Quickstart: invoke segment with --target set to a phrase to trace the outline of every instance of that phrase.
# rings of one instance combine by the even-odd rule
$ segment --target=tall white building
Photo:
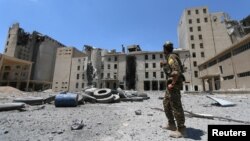
[[[190,83],[186,83],[185,89],[193,91],[202,91],[202,81],[198,78],[199,76],[198,65],[202,63],[206,60],[214,56],[219,53],[223,50],[230,47],[232,45],[232,41],[229,35],[226,27],[225,20],[229,19],[227,14],[222,12],[210,13],[209,12],[207,7],[198,7],[192,8],[185,9],[180,19],[178,27],[178,37],[179,47],[190,51],[190,56],[188,59],[190,62],[190,66],[187,71],[186,79],[190,81]]]

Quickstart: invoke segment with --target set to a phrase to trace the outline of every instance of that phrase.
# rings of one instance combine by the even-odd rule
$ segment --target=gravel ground
[[[83,141],[143,141],[184,140],[207,140],[207,129],[209,124],[243,124],[241,123],[224,121],[217,119],[209,119],[189,117],[186,116],[186,122],[188,137],[184,139],[173,139],[169,137],[170,131],[162,129],[161,126],[165,124],[167,120],[163,112],[153,108],[163,108],[162,101],[158,98],[163,96],[163,92],[147,92],[151,98],[142,102],[123,102],[111,104],[96,104],[86,103],[74,108],[57,108],[52,104],[48,104],[36,106],[27,106],[26,111],[5,111],[0,113],[0,140],[4,141]],[[214,101],[206,97],[206,95],[188,94],[182,94],[182,99],[184,110],[191,111],[195,113],[212,114],[212,115],[230,118],[238,120],[249,121],[250,109],[250,94],[242,94],[240,95],[228,94],[212,95],[215,97],[224,99],[236,103],[237,105],[233,107],[221,107],[213,105]],[[79,130],[71,130],[71,127],[75,120],[82,120],[84,124],[83,128]],[[24,93],[27,95],[46,97],[52,93]],[[0,102],[2,103],[12,101],[13,97],[1,97],[0,93]],[[134,111],[141,110],[141,115],[136,115]]]

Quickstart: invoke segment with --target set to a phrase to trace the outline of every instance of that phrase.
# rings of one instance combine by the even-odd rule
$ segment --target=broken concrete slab
[[[210,96],[206,96],[209,98],[217,102],[220,106],[225,107],[231,106],[235,106],[236,104],[232,102],[218,98],[217,98]]]
[[[22,98],[17,98],[12,101],[15,102],[20,102],[25,103],[29,105],[42,105],[44,103],[44,99],[41,97],[24,97]]]
[[[18,110],[25,107],[25,103],[0,103],[0,111],[16,110]]]

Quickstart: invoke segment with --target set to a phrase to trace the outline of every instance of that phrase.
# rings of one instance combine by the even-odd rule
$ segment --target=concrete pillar
[[[211,88],[212,86],[212,91],[215,90],[215,84],[214,77],[212,77],[211,80],[211,86],[212,84]]]
[[[32,67],[32,64],[30,64],[28,75],[26,86],[26,91],[28,91],[30,80],[31,71]]]

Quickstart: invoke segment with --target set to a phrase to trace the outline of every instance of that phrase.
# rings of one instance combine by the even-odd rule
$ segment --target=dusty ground
[[[53,105],[46,104],[44,108],[37,110],[42,106],[28,106],[26,111],[8,111],[0,112],[0,140],[3,141],[56,141],[131,141],[152,141],[175,140],[168,137],[171,132],[160,128],[167,121],[163,112],[151,108],[162,108],[162,100],[158,99],[161,96],[163,96],[163,92],[147,92],[151,98],[142,102],[123,102],[112,104],[96,104],[86,103],[75,108],[57,108]],[[212,105],[213,101],[204,95],[183,94],[182,98],[184,110],[191,111],[195,113],[203,113],[245,121],[250,121],[250,94],[238,95],[231,94],[227,95],[222,94],[213,96],[234,102],[238,105],[231,107],[220,107]],[[223,121],[216,119],[212,120],[210,119],[186,117],[186,122],[188,137],[189,138],[176,140],[207,140],[207,126],[210,124],[240,124],[242,123]],[[80,130],[70,130],[74,120],[82,120],[85,126]],[[3,95],[0,94],[0,102],[8,102],[15,97]],[[45,97],[51,93],[25,93],[24,95],[42,96]],[[140,115],[135,114],[135,110],[141,110],[142,114]]]

